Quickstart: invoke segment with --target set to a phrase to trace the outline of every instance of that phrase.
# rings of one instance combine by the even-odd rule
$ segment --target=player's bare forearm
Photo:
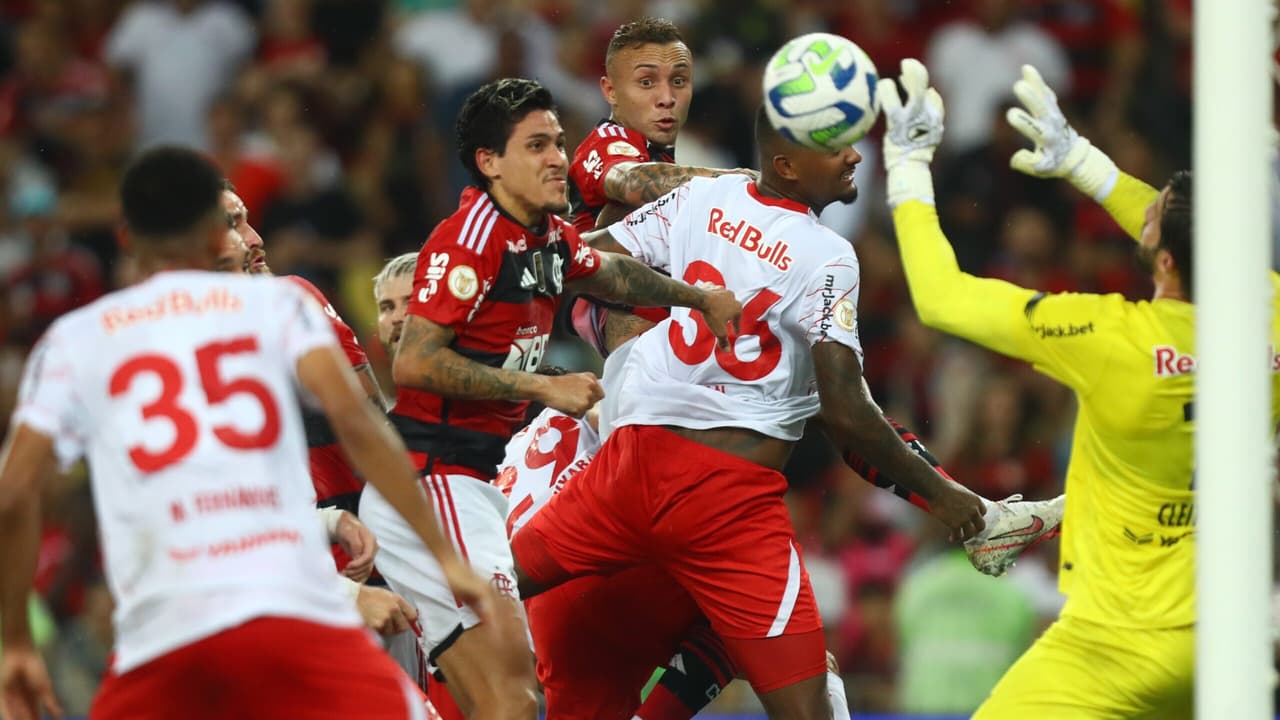
[[[393,378],[396,385],[429,391],[447,398],[485,400],[540,400],[547,386],[547,378],[535,374],[490,367],[464,357],[449,347],[454,337],[453,331],[418,316],[410,315],[403,325],[401,338],[393,364]]]
[[[31,647],[32,641],[28,620],[27,609],[37,562],[40,527],[40,482],[53,468],[52,439],[21,424],[10,433],[0,454],[0,547],[5,548],[5,561],[0,564],[0,644],[9,647]]]
[[[595,274],[571,283],[572,289],[614,302],[635,306],[679,306],[704,311],[708,293],[689,284],[675,280],[655,271],[628,255],[612,253],[601,253],[601,267]]]
[[[652,202],[683,185],[693,177],[717,177],[734,171],[729,170],[684,166],[660,162],[620,163],[610,168],[604,179],[604,194],[611,200],[634,207]]]
[[[814,346],[813,355],[822,409],[821,416],[836,447],[844,455],[854,452],[879,471],[894,479],[894,484],[902,490],[919,495],[925,501],[933,500],[945,486],[946,480],[908,446],[885,418],[870,396],[862,379],[862,370],[856,355],[851,349],[834,342],[823,342]]]
[[[630,255],[630,253],[625,247],[621,245],[607,228],[603,228],[583,233],[581,236],[583,241],[598,251],[626,255]]]
[[[370,402],[378,409],[384,412],[389,409],[385,398],[381,391],[380,386],[369,363],[365,363],[353,368]]]
[[[298,375],[300,383],[317,398],[341,445],[357,471],[380,492],[421,538],[429,551],[443,563],[456,559],[453,550],[436,523],[429,499],[422,491],[402,440],[369,401],[355,374],[335,348],[321,348],[307,353],[298,361]]]

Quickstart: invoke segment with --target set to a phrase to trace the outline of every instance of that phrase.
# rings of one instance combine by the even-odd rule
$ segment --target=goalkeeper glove
[[[1025,174],[1045,178],[1058,177],[1068,179],[1076,188],[1100,202],[1110,194],[1118,178],[1118,168],[1108,156],[1079,134],[1070,126],[1058,105],[1056,95],[1033,66],[1022,65],[1023,78],[1014,83],[1013,91],[1024,107],[1008,109],[1005,117],[1011,126],[1035,144],[1035,150],[1020,149],[1010,159],[1011,167]]]
[[[887,193],[890,206],[895,207],[908,200],[918,200],[931,204],[935,201],[929,165],[943,134],[944,105],[941,98],[935,89],[928,87],[928,71],[920,61],[909,58],[902,61],[899,81],[906,93],[906,102],[902,103],[893,79],[881,79],[877,84],[876,97],[886,120],[886,130],[883,147],[884,160],[888,176]]]

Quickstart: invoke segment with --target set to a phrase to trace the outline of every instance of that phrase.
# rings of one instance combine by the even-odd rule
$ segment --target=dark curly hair
[[[538,110],[557,111],[550,91],[536,81],[520,78],[504,78],[484,85],[470,95],[465,101],[456,121],[457,148],[460,160],[478,187],[487,189],[491,181],[478,169],[475,156],[478,149],[484,148],[503,156],[513,128],[531,112]]]

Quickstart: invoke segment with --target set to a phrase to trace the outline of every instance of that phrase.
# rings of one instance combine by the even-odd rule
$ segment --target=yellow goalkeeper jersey
[[[1120,627],[1153,629],[1186,626],[1194,623],[1195,506],[1193,488],[1193,379],[1195,360],[1193,305],[1178,300],[1128,301],[1118,294],[1048,294],[961,272],[932,205],[913,201],[900,205],[893,214],[906,275],[917,311],[925,324],[1027,362],[1073,389],[1079,404],[1066,480],[1066,512],[1062,528],[1059,588],[1069,598],[1062,614]],[[1145,209],[1159,194],[1154,188],[1123,174],[1104,205],[1132,238],[1140,235]],[[1272,321],[1272,369],[1276,369],[1275,348],[1280,346],[1280,332]],[[1276,377],[1273,373],[1273,421],[1277,418]]]

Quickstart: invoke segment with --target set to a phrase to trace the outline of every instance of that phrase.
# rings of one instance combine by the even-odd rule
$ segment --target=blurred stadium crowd
[[[554,90],[572,149],[607,111],[598,89],[607,39],[618,24],[648,14],[675,20],[695,55],[695,99],[676,154],[682,164],[754,168],[751,128],[763,61],[790,36],[817,29],[841,33],[861,44],[884,75],[896,75],[900,58],[922,57],[947,102],[947,135],[935,172],[942,221],[966,270],[1049,291],[1102,291],[1149,298],[1150,288],[1132,260],[1132,244],[1098,207],[1065,184],[1028,179],[1006,166],[1019,141],[1003,120],[1010,87],[1024,61],[1036,65],[1061,96],[1074,124],[1133,175],[1159,186],[1190,158],[1190,0],[517,0],[0,0],[0,423],[8,422],[25,353],[54,318],[129,280],[115,240],[117,180],[128,157],[150,144],[180,143],[203,148],[221,164],[245,201],[277,273],[303,275],[322,288],[361,337],[388,389],[388,359],[376,341],[370,279],[385,258],[416,248],[455,204],[465,177],[453,150],[453,119],[464,95],[491,77],[533,76]],[[1043,544],[1001,582],[978,575],[913,508],[857,480],[817,438],[802,444],[788,469],[795,517],[818,599],[856,710],[959,713],[971,710],[1058,609],[1054,544]],[[1060,492],[1074,410],[1070,393],[1030,369],[921,327],[911,310],[883,200],[876,137],[861,142],[860,202],[823,217],[855,244],[862,265],[861,326],[869,382],[887,413],[918,431],[956,478],[988,497],[1048,498]],[[89,490],[74,471],[46,490],[44,537],[32,607],[62,700],[73,714],[86,711],[111,645],[110,598],[102,582]],[[569,367],[599,367],[581,344],[561,332],[549,361]],[[749,699],[724,698],[725,708]]]

